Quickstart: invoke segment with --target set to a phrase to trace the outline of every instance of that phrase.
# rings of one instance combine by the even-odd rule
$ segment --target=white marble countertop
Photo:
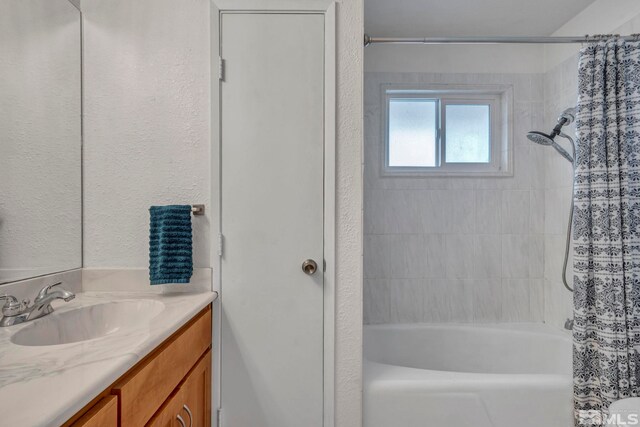
[[[149,321],[117,331],[103,337],[75,343],[47,346],[21,346],[11,342],[10,337],[17,331],[47,317],[11,327],[0,328],[0,424],[8,426],[32,427],[61,425],[121,376],[217,297],[216,292],[187,293],[108,292],[77,293],[76,298],[68,303],[56,301],[52,304],[56,310],[51,316],[81,307],[113,301],[137,299],[149,299],[162,302],[164,306],[161,312]]]

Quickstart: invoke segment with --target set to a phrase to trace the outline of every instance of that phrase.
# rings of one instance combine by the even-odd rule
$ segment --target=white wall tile
[[[502,290],[501,279],[480,279],[473,282],[471,291],[473,298],[473,322],[499,322],[502,318],[502,312],[504,303],[502,297]]]
[[[529,296],[530,298],[530,321],[539,322],[544,321],[544,279],[530,279],[530,283],[529,288],[530,292]]]
[[[424,322],[468,322],[472,320],[472,280],[458,280],[454,279],[440,280],[436,279],[427,281],[424,296]]]
[[[446,216],[447,223],[445,229],[447,233],[468,234],[476,232],[476,216],[475,191],[471,190],[450,190],[446,192],[448,199],[448,210]]]
[[[569,219],[568,217],[570,209],[570,201],[565,197],[566,191],[558,188],[550,188],[545,190],[545,234],[557,234],[565,232]]]
[[[447,234],[445,237],[446,255],[445,259],[446,267],[446,277],[449,279],[472,279],[474,276],[474,247],[472,235],[454,234]]]
[[[389,291],[389,321],[392,323],[410,323],[421,322],[423,318],[424,308],[424,295],[426,280],[422,279],[398,279],[388,281]]]
[[[390,300],[389,297],[390,285],[390,281],[385,279],[364,279],[363,296],[363,300],[364,320],[365,324],[370,324],[389,323]]]
[[[510,180],[505,180],[505,185],[501,188],[508,189],[518,189],[527,190],[531,188],[531,178],[533,165],[531,161],[531,144],[527,143],[525,144],[514,144],[514,165],[513,163],[514,177]],[[526,138],[526,135],[518,134],[513,136],[516,138]]]
[[[502,260],[501,235],[495,234],[480,234],[474,236],[474,262],[473,279],[494,279],[499,281],[502,276]]]
[[[545,167],[545,188],[549,189],[570,187],[573,179],[573,169],[570,163],[563,157],[552,147],[547,147]],[[567,152],[571,153],[570,145],[563,139],[559,138],[557,140],[558,144],[565,148]]]
[[[573,170],[570,164],[552,148],[545,146],[545,218],[544,251],[544,322],[562,329],[565,320],[573,315],[572,295],[562,284],[562,269],[566,240],[566,229],[569,219],[569,212],[572,195]],[[577,56],[573,56],[544,74],[545,102],[544,129],[550,129],[556,124],[558,115],[566,108],[575,105],[577,97]],[[567,134],[574,134],[575,127],[571,126],[564,129]],[[569,147],[568,143],[559,137],[558,142],[565,148]],[[572,261],[570,256],[568,274],[571,280]]]
[[[529,156],[531,165],[530,176],[530,189],[545,189],[545,168],[547,149],[548,147],[533,143],[529,141],[530,145],[529,150]],[[543,129],[547,128],[543,124],[534,125],[533,129]],[[543,111],[539,111],[540,115],[543,116]],[[542,108],[541,104],[540,108]]]
[[[422,223],[422,230],[426,233],[444,233],[448,223],[448,217],[451,206],[451,200],[447,190],[426,190],[422,191],[415,191],[413,195],[419,207],[419,213]]]
[[[531,74],[531,102],[544,102],[544,76],[540,74]]]
[[[428,234],[423,236],[422,244],[425,249],[424,268],[422,277],[429,278],[446,278],[446,263],[448,258],[446,251],[446,235],[442,234]]]
[[[545,190],[531,190],[529,207],[530,211],[529,219],[530,223],[529,232],[532,234],[544,234],[545,218]]]
[[[545,255],[544,272],[544,278],[553,281],[560,281],[562,276],[562,270],[566,246],[566,235],[560,234],[546,234],[544,237],[544,251]],[[572,266],[572,260],[569,260],[568,265],[568,270],[570,273]],[[568,277],[572,277],[572,275],[568,273]]]
[[[532,88],[531,83],[533,74],[511,74],[503,77],[502,81],[510,82],[513,84],[514,94],[515,99],[519,100],[519,102],[530,101],[532,97]]]
[[[544,235],[540,234],[535,235],[529,235],[529,277],[533,279],[534,278],[544,278]]]
[[[529,278],[529,263],[530,239],[528,235],[522,234],[513,234],[511,235],[502,235],[502,277],[511,279],[520,278]]]
[[[533,126],[532,117],[533,119],[532,110],[532,103],[528,102],[515,102],[514,111],[513,133],[515,138],[514,142],[521,144],[529,144],[530,142],[525,138],[527,133],[532,130]]]
[[[502,196],[502,234],[520,234],[528,232],[530,223],[530,190],[504,190]]]
[[[426,238],[422,235],[371,235],[365,236],[365,259],[364,266],[366,278],[420,278],[425,277],[426,265]]]
[[[575,103],[575,87],[574,64],[563,64],[543,75],[516,76],[510,75],[408,75],[400,73],[385,79],[408,82],[431,81],[441,82],[510,83],[514,85],[516,100],[514,177],[505,179],[431,178],[383,178],[379,176],[379,155],[381,151],[379,135],[380,116],[373,105],[366,112],[370,138],[365,146],[365,186],[369,189],[411,191],[407,193],[388,193],[394,205],[371,208],[373,204],[388,200],[382,193],[366,193],[372,202],[366,208],[381,211],[370,217],[366,211],[367,232],[405,234],[403,243],[393,236],[365,237],[367,273],[391,277],[395,275],[429,277],[434,279],[422,282],[416,277],[405,281],[396,291],[405,287],[410,295],[415,292],[407,283],[424,283],[424,321],[451,321],[465,317],[460,310],[470,310],[466,297],[473,296],[471,321],[527,320],[538,321],[543,319],[558,326],[571,312],[571,295],[561,286],[560,277],[573,171],[568,163],[551,148],[534,145],[526,140],[526,131],[537,129],[546,131],[553,126],[560,111]],[[379,81],[367,79],[367,88],[375,88],[374,103],[379,101]],[[473,259],[469,273],[469,257],[467,233],[473,237]],[[424,268],[411,265],[420,257],[425,259]],[[390,290],[391,282],[380,280],[377,284]],[[496,264],[500,269],[499,279],[479,277],[496,275]],[[398,306],[405,304],[402,295],[395,295]],[[499,237],[499,251],[487,252],[486,248],[495,247]],[[415,303],[409,318],[415,318]],[[398,206],[404,206],[400,212],[393,212]],[[500,261],[496,262],[495,253],[500,254]],[[393,321],[402,318],[398,312]],[[415,197],[407,202],[409,193]],[[401,260],[410,252],[407,260]]]
[[[573,317],[573,312],[572,293],[567,290],[559,280],[545,280],[544,302],[545,322],[558,328],[562,328],[566,319]]]
[[[365,233],[372,234],[417,234],[423,232],[423,217],[416,191],[406,190],[379,190],[375,189],[366,191],[364,203],[364,215]]]
[[[502,227],[502,190],[476,190],[475,194],[476,206],[476,222],[477,232],[485,234],[494,234],[501,233]]]
[[[364,159],[365,209],[364,259],[366,283],[365,296],[365,323],[428,321],[433,322],[495,322],[510,319],[517,321],[542,320],[544,308],[544,277],[545,187],[545,168],[548,158],[548,148],[535,146],[526,139],[526,132],[542,125],[546,119],[544,99],[545,81],[542,75],[510,74],[465,74],[365,73],[365,89],[374,94],[366,94]],[[382,146],[380,96],[380,84],[392,82],[435,82],[439,83],[510,84],[514,86],[514,176],[501,178],[435,177],[408,178],[383,177],[380,173]],[[380,299],[375,303],[367,303],[370,298]]]
[[[502,279],[502,297],[503,305],[502,320],[509,322],[518,322],[530,320],[530,283],[528,279]]]
[[[578,57],[574,56],[563,62],[561,66],[561,71],[562,75],[561,80],[561,91],[566,92],[572,93],[577,95],[577,86],[578,64]],[[569,107],[574,105],[568,105]]]

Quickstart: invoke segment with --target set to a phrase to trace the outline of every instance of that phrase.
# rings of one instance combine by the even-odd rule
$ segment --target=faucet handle
[[[2,294],[4,295],[0,295],[0,300],[6,300],[6,302],[2,308],[2,312],[3,316],[15,316],[23,311],[23,306],[14,296],[6,294]]]
[[[47,285],[40,290],[37,296],[34,301],[37,301],[45,297],[48,293],[53,287],[58,286],[62,284],[62,282],[58,282],[53,284]]]

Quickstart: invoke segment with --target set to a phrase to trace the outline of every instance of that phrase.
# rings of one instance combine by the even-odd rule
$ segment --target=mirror
[[[81,18],[79,10],[68,0],[0,0],[0,284],[82,267],[81,135]]]

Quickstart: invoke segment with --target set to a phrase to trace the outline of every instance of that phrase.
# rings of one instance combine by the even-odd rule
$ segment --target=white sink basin
[[[25,346],[46,346],[73,343],[103,337],[121,330],[135,328],[148,322],[163,310],[164,304],[158,301],[150,300],[127,300],[110,302],[78,308],[73,310],[57,313],[56,312],[37,320],[17,332],[9,339],[15,344]]]

